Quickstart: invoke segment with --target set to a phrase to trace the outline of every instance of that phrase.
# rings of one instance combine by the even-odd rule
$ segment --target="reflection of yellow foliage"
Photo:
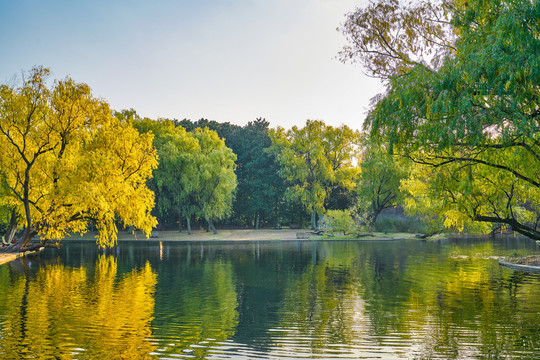
[[[62,265],[47,266],[37,273],[35,281],[28,282],[23,277],[12,286],[13,305],[8,308],[12,311],[7,316],[8,320],[2,331],[2,336],[12,340],[4,344],[4,348],[0,350],[0,355],[7,358],[22,358],[20,345],[24,345],[25,351],[38,357],[46,357],[53,353],[59,359],[142,359],[151,358],[150,353],[156,348],[148,340],[151,335],[150,324],[153,318],[154,306],[153,296],[157,280],[157,276],[148,262],[143,268],[134,270],[118,279],[116,259],[111,256],[100,256],[96,264],[94,280],[89,277],[85,268],[67,268]]]
[[[111,256],[100,256],[96,266],[96,272],[92,302],[94,307],[89,315],[89,321],[95,332],[90,343],[89,351],[94,351],[101,358],[115,354],[114,358],[126,359],[141,358],[152,352],[152,346],[147,340],[151,334],[150,323],[153,318],[154,302],[153,294],[157,281],[157,277],[147,262],[144,268],[127,273],[120,281],[116,281],[117,269],[116,259]]]

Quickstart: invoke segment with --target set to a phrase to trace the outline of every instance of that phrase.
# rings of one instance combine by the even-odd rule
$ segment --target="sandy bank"
[[[310,230],[297,230],[285,229],[281,230],[263,229],[261,230],[219,230],[217,234],[211,232],[201,231],[194,231],[192,235],[188,235],[187,231],[177,232],[179,231],[156,231],[151,234],[150,240],[175,241],[242,241],[265,240],[297,240],[296,232],[301,232]],[[146,240],[145,235],[141,232],[137,232],[133,234],[126,231],[120,231],[118,234],[118,241],[141,240]],[[96,233],[92,232],[88,232],[84,236],[74,235],[64,240],[95,240]],[[318,238],[323,238],[320,236],[312,235]]]
[[[297,236],[297,232],[305,235],[309,234],[309,238],[305,238],[301,240],[323,240],[323,236],[314,234],[308,229],[284,229],[280,230],[268,229],[257,230],[249,229],[247,230],[219,230],[216,235],[211,232],[201,231],[195,231],[192,235],[188,235],[186,230],[182,232],[174,231],[157,231],[152,233],[150,240],[173,241],[245,241],[300,240]],[[414,234],[375,234],[375,237],[364,237],[357,240],[395,240],[405,238],[414,237]],[[118,234],[118,241],[141,240],[146,240],[146,237],[140,231],[133,234],[126,231],[120,231]],[[64,240],[95,240],[96,233],[90,232],[82,236],[74,235]],[[331,238],[326,240],[333,240]]]

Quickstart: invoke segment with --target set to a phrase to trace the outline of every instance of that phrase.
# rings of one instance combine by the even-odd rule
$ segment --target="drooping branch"
[[[492,223],[500,223],[505,224],[510,226],[512,230],[517,232],[525,236],[535,240],[540,240],[540,232],[532,227],[527,226],[512,218],[502,218],[491,216],[479,215],[475,215],[473,219],[476,221]]]
[[[437,168],[446,165],[453,163],[460,162],[466,162],[483,165],[502,170],[509,172],[517,178],[526,182],[527,182],[536,187],[540,187],[540,182],[519,172],[515,169],[509,166],[504,165],[491,162],[482,159],[467,157],[462,157],[458,156],[454,157],[446,156],[434,155],[430,156],[431,160],[425,159],[411,158],[411,160],[418,164],[429,165]],[[433,160],[441,160],[440,162],[436,162]]]

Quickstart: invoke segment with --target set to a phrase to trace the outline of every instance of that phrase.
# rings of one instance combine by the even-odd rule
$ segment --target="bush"
[[[333,234],[342,232],[344,236],[345,235],[355,232],[357,229],[357,225],[354,219],[350,210],[329,210],[325,215],[323,222],[327,229],[327,232],[331,235],[335,235]]]

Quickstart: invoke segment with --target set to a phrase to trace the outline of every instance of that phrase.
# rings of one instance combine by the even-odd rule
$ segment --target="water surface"
[[[66,242],[62,251],[47,250],[40,256],[0,266],[0,358],[15,359],[331,359],[453,359],[540,358],[540,277],[499,267],[497,259],[503,256],[540,253],[535,243],[527,240],[449,239],[423,242],[415,240],[384,242],[330,241],[252,242],[122,242],[112,251],[100,252],[93,243]]]

